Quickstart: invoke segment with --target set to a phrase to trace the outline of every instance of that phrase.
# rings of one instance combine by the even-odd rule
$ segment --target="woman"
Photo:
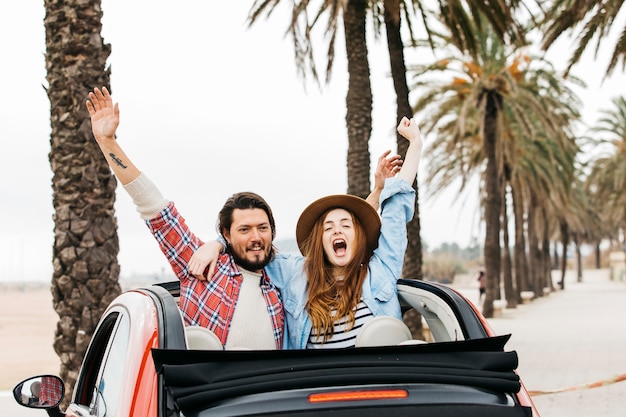
[[[354,347],[358,330],[372,317],[384,315],[401,319],[396,283],[401,273],[407,242],[406,223],[413,219],[415,196],[412,184],[416,177],[423,143],[419,129],[414,120],[404,117],[397,130],[410,142],[404,162],[395,177],[386,179],[379,198],[381,214],[365,200],[351,195],[335,195],[322,198],[309,205],[300,216],[296,230],[296,240],[303,256],[277,253],[265,269],[269,277],[280,290],[286,314],[286,336],[283,348],[297,349],[312,348],[335,348]],[[221,249],[219,244],[211,242],[198,250],[189,263],[191,273],[200,276],[208,264],[215,259]]]

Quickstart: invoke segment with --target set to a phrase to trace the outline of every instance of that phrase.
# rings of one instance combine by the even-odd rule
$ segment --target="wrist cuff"
[[[169,201],[165,199],[154,183],[142,172],[137,178],[124,186],[125,189],[132,199],[142,219],[148,220],[154,217],[168,205]]]

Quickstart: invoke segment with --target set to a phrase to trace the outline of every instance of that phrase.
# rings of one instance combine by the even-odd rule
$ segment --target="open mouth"
[[[342,239],[338,239],[333,242],[333,250],[334,250],[336,254],[342,254],[346,252],[347,246],[346,242]]]

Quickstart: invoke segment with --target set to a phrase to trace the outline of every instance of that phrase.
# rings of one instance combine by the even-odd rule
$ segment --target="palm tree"
[[[54,310],[59,314],[59,322],[55,333],[54,348],[61,361],[60,375],[67,384],[67,393],[71,394],[82,359],[98,320],[112,299],[120,293],[117,230],[114,208],[116,182],[93,140],[85,104],[88,91],[95,87],[109,84],[110,70],[106,68],[106,61],[110,53],[110,46],[104,43],[100,34],[102,11],[100,1],[82,2],[78,1],[62,2],[45,0],[45,14],[47,89],[51,110],[51,150],[49,156],[53,177],[54,234],[52,290]]]
[[[423,93],[413,109],[424,113],[425,129],[438,131],[429,152],[432,158],[429,164],[429,180],[434,191],[448,185],[456,178],[462,179],[462,189],[471,174],[481,169],[483,215],[486,223],[485,250],[485,268],[488,282],[484,313],[489,317],[492,312],[492,301],[501,295],[498,283],[501,271],[500,233],[504,186],[509,181],[504,172],[509,172],[521,198],[519,170],[523,165],[534,163],[536,167],[543,154],[526,154],[521,147],[530,148],[525,142],[571,151],[571,137],[568,126],[576,115],[571,90],[562,91],[556,90],[560,85],[555,72],[545,67],[548,63],[538,58],[532,59],[524,54],[509,52],[488,29],[482,31],[476,30],[477,54],[467,56],[458,50],[430,65],[414,68],[418,78],[415,86]],[[418,75],[441,70],[445,77],[439,80],[423,79]],[[569,160],[559,154],[543,164],[546,168],[557,158]]]
[[[570,77],[567,85],[547,61],[537,60],[542,65],[525,72],[525,76],[518,82],[518,98],[515,102],[522,102],[534,109],[531,113],[521,107],[517,112],[520,117],[506,117],[510,120],[522,121],[524,125],[514,124],[515,147],[506,153],[515,160],[512,174],[517,178],[511,183],[515,189],[514,198],[524,198],[515,205],[519,210],[516,216],[516,222],[522,222],[524,210],[519,207],[525,207],[528,211],[533,210],[532,219],[544,212],[549,216],[548,220],[557,218],[559,224],[573,224],[575,218],[573,214],[576,203],[572,189],[576,182],[575,159],[579,150],[574,138],[573,130],[580,117],[578,109],[582,104],[568,84],[584,85],[578,78]],[[533,290],[540,297],[544,286],[551,287],[549,255],[546,259],[546,250],[550,248],[540,240],[533,237],[534,244],[541,244],[541,248],[531,248],[536,255],[531,262],[537,266],[532,274],[533,280],[521,275],[518,280],[522,286],[521,290]],[[528,227],[529,233],[538,233],[543,234],[544,230],[535,230],[542,223],[532,222],[534,228]],[[537,197],[534,201],[542,207],[538,210],[537,205],[531,205],[528,197],[531,192]],[[528,270],[525,265],[520,264],[521,270],[516,271],[516,275],[523,274]],[[521,245],[516,251],[520,257],[525,251]],[[523,232],[523,222],[518,224],[518,234]],[[523,118],[525,113],[535,117]]]
[[[309,72],[317,82],[318,76],[314,58],[311,31],[325,15],[327,19],[325,32],[329,40],[327,53],[326,82],[330,80],[335,53],[335,41],[342,21],[349,77],[346,101],[346,124],[348,139],[347,171],[348,175],[348,193],[366,198],[370,191],[370,160],[369,143],[372,127],[372,95],[366,36],[366,17],[369,5],[369,0],[332,0],[322,2],[311,21],[309,21],[309,2],[305,0],[300,1],[292,0],[291,20],[287,29],[293,38],[296,63],[301,75],[305,76]],[[269,16],[280,2],[280,0],[255,0],[250,10],[248,22],[250,26],[263,16]]]
[[[343,15],[343,23],[348,69],[348,92],[346,98],[346,123],[348,135],[348,153],[347,157],[348,177],[348,193],[362,197],[366,197],[370,192],[370,163],[369,140],[371,136],[372,124],[372,95],[366,35],[366,18],[368,7],[368,0],[348,0]]]
[[[375,29],[379,31],[381,14],[384,19],[392,73],[397,100],[396,125],[402,116],[413,116],[408,100],[409,91],[406,80],[401,29],[401,13],[402,9],[412,38],[409,5],[419,10],[429,37],[431,32],[427,23],[429,16],[422,1],[388,0],[379,1],[371,0],[332,0],[323,2],[309,23],[309,2],[292,0],[292,9],[288,32],[292,35],[297,66],[301,75],[306,75],[307,69],[317,81],[318,74],[315,63],[310,33],[322,16],[327,16],[326,33],[329,40],[327,53],[326,82],[330,79],[333,64],[339,19],[343,17],[343,24],[349,76],[346,121],[348,136],[348,193],[363,196],[367,195],[370,189],[369,174],[370,155],[368,146],[371,130],[372,91],[370,85],[366,38],[366,18],[368,11],[372,13]],[[464,50],[474,50],[471,20],[484,16],[500,39],[506,38],[513,41],[523,40],[523,31],[513,18],[515,7],[524,3],[518,1],[510,3],[495,0],[484,2],[474,1],[439,4],[439,16],[452,29],[453,36]],[[403,274],[420,279],[422,275],[422,252],[420,231],[419,194],[416,181],[414,185],[417,195],[414,218],[408,226],[409,246],[406,253]],[[249,14],[249,25],[253,24],[263,15],[269,16],[281,0],[255,0]],[[404,154],[406,147],[404,139],[397,137],[398,153]]]
[[[535,166],[530,167],[528,163],[523,163],[521,175],[528,189],[527,195],[531,195],[528,206],[528,220],[529,250],[533,254],[530,261],[531,269],[530,288],[538,298],[543,296],[543,288],[553,289],[551,274],[550,242],[560,236],[562,247],[567,248],[570,236],[570,227],[577,223],[578,219],[575,214],[578,204],[576,200],[577,194],[573,192],[577,180],[575,166],[575,158],[578,151],[578,147],[573,139],[565,141],[560,145],[553,139],[554,135],[545,136],[540,135],[541,143],[536,146],[535,155],[543,155],[532,162]],[[561,286],[565,282],[561,279]]]
[[[474,26],[472,22],[487,21],[499,40],[515,43],[524,43],[524,32],[514,18],[514,12],[519,4],[507,4],[500,1],[489,1],[485,2],[469,0],[465,2],[440,3],[436,20],[441,20],[449,31],[456,45],[460,45],[461,50],[476,52],[476,45],[473,34]],[[406,78],[406,67],[404,59],[404,45],[402,39],[401,23],[404,16],[412,46],[416,44],[412,22],[412,15],[418,15],[423,23],[426,34],[430,40],[430,47],[434,49],[432,38],[434,32],[429,23],[432,19],[434,13],[426,9],[425,1],[383,0],[383,14],[390,61],[391,73],[396,94],[396,123],[404,116],[411,117],[413,113],[409,103],[409,90]],[[416,198],[415,217],[408,226],[409,246],[406,253],[403,274],[418,279],[422,279],[422,250],[419,209],[419,189],[415,181]],[[398,152],[402,155],[406,152],[407,143],[398,135],[397,140]],[[372,6],[375,31],[379,32],[377,7]],[[413,13],[409,13],[412,5]]]
[[[547,11],[544,38],[542,48],[547,51],[564,32],[579,28],[576,48],[571,57],[566,70],[566,75],[579,60],[591,41],[597,36],[596,53],[599,49],[603,39],[609,35],[623,4],[622,0],[615,1],[607,0],[553,0],[551,6]],[[626,25],[624,25],[618,37],[604,76],[609,76],[621,59],[623,71],[626,55]]]
[[[517,304],[523,301],[521,298],[521,292],[530,290],[529,275],[529,269],[527,251],[527,239],[525,231],[525,216],[528,199],[526,195],[521,176],[513,176],[511,179],[511,189],[515,231],[514,254],[513,268],[515,269],[514,283],[517,293]]]
[[[600,149],[606,149],[592,162],[590,174],[587,179],[586,188],[592,193],[595,201],[601,201],[603,205],[599,209],[603,220],[612,232],[611,237],[626,243],[626,193],[623,192],[626,188],[626,99],[622,96],[612,99],[613,108],[600,111],[602,115],[591,131],[601,137],[595,142],[605,145]],[[615,235],[620,229],[622,233],[622,237]]]
[[[406,69],[401,27],[402,19],[402,11],[404,10],[405,20],[408,24],[410,39],[414,39],[410,18],[407,13],[406,4],[398,0],[383,0],[383,13],[385,30],[389,55],[391,74],[396,95],[396,126],[404,116],[412,119],[413,113],[409,99],[409,89],[406,77]],[[407,226],[408,244],[403,267],[403,276],[419,280],[423,279],[422,270],[423,261],[422,252],[421,230],[419,208],[419,188],[416,180],[413,185],[416,193],[415,208],[415,215]],[[398,154],[405,155],[408,147],[408,142],[397,133],[396,141]],[[414,335],[419,333],[422,329],[415,329]],[[380,29],[375,25],[377,32]],[[421,318],[418,323],[421,325]]]
[[[594,244],[599,242],[605,235],[603,232],[604,226],[589,194],[585,189],[584,177],[582,168],[578,168],[572,186],[570,203],[566,215],[567,227],[573,243],[575,245],[576,257],[577,281],[582,282],[583,276],[582,272],[583,268],[582,262],[581,245],[586,242]],[[562,276],[561,281],[564,281],[565,267],[562,263]]]
[[[462,47],[454,44],[456,52],[430,66],[415,69],[419,75],[432,71],[449,71],[456,74],[451,83],[444,81],[434,82],[430,80],[417,82],[417,87],[425,87],[425,91],[415,105],[415,111],[421,111],[435,107],[432,114],[426,116],[430,121],[426,126],[432,128],[440,124],[434,145],[446,149],[455,148],[456,157],[442,155],[446,152],[440,151],[441,159],[447,162],[441,167],[436,167],[431,160],[431,178],[440,175],[449,179],[453,171],[444,172],[442,167],[451,167],[462,174],[469,173],[480,167],[483,171],[481,177],[484,185],[481,201],[484,211],[483,215],[486,225],[486,234],[484,242],[484,258],[487,281],[484,314],[488,317],[493,316],[493,300],[500,298],[499,281],[501,266],[500,237],[500,218],[502,207],[502,188],[503,174],[502,141],[504,124],[503,109],[505,98],[513,94],[515,83],[508,70],[507,57],[501,44],[491,30],[480,31],[476,28],[475,36],[477,48],[475,55],[465,56]]]
[[[489,23],[499,39],[523,43],[523,31],[513,17],[513,13],[518,5],[506,4],[500,1],[470,1],[445,4],[440,3],[438,12],[427,10],[424,1],[382,0],[382,12],[390,61],[391,75],[396,95],[396,125],[403,116],[412,117],[413,113],[409,100],[409,89],[406,77],[406,70],[401,25],[403,20],[406,24],[409,40],[413,46],[417,43],[413,28],[413,16],[422,22],[426,33],[430,40],[430,47],[434,49],[432,38],[434,31],[429,22],[441,20],[450,32],[456,44],[464,50],[475,52],[476,48],[473,35],[473,22],[483,19]],[[419,209],[419,188],[415,181],[416,198],[415,215],[408,227],[409,246],[407,249],[403,271],[403,275],[422,280],[422,251]],[[380,33],[380,2],[373,2],[371,7],[375,33]],[[399,134],[397,140],[398,153],[404,156],[408,144]]]
[[[412,15],[420,15],[427,35],[431,37],[432,32],[428,22],[432,16],[424,9],[421,1],[384,0],[382,6],[384,23],[390,62],[391,75],[396,95],[396,124],[405,116],[411,118],[413,114],[409,99],[409,89],[406,77],[406,70],[401,25],[404,20],[408,29],[409,38],[412,45],[417,43],[413,30]],[[415,215],[407,226],[408,244],[403,267],[403,276],[418,279],[424,278],[422,268],[423,262],[419,201],[419,190],[417,180],[413,185],[416,193],[415,210]],[[513,22],[509,9],[501,10],[503,4],[499,2],[487,2],[492,4],[487,6],[484,2],[478,2],[478,8],[469,8],[477,14],[473,17],[478,18],[482,12],[498,31],[499,36],[503,38],[507,35],[515,39],[519,39],[518,25]],[[456,9],[451,14],[440,4],[440,15],[444,17],[444,21],[454,28],[459,27],[463,30],[454,33],[457,38],[457,43],[465,45],[468,49],[472,49],[472,43],[465,42],[466,37],[472,40],[471,29],[468,33],[466,24],[459,24],[471,20],[463,7]],[[411,329],[413,335],[418,338],[421,331],[421,318],[417,316],[409,316],[404,318]],[[400,155],[405,155],[408,144],[401,136],[397,135],[397,150]],[[380,32],[378,7],[372,6],[375,32]],[[412,5],[415,13],[409,13]]]

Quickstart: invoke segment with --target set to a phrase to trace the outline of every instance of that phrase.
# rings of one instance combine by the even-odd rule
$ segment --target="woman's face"
[[[334,265],[340,267],[344,267],[350,262],[354,255],[355,235],[355,228],[352,215],[350,212],[344,209],[332,209],[326,216],[323,222],[323,248],[329,262]]]

